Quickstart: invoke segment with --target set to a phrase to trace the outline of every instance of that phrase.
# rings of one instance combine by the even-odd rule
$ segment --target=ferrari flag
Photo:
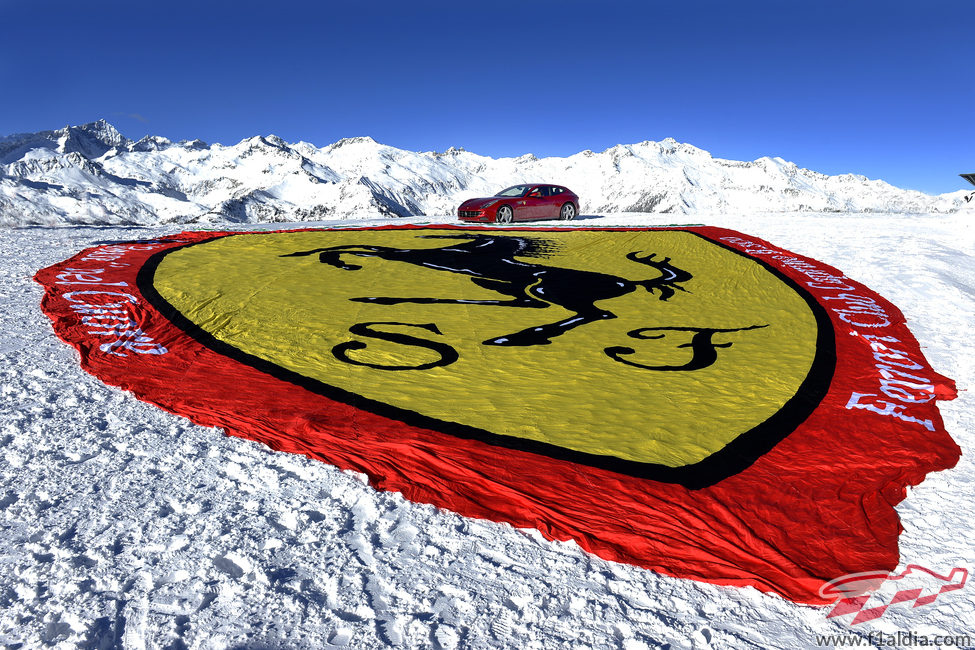
[[[154,240],[99,246],[36,274],[46,291],[42,305],[59,336],[79,350],[83,367],[97,377],[195,422],[368,475],[373,486],[467,515],[538,529],[550,539],[572,540],[596,555],[677,576],[722,584],[749,585],[801,602],[822,603],[821,586],[843,574],[896,568],[900,525],[894,507],[927,473],[953,467],[961,452],[944,430],[935,401],[955,397],[953,382],[931,370],[897,307],[835,269],[741,233],[710,227],[645,229],[394,227],[267,232],[189,232]]]

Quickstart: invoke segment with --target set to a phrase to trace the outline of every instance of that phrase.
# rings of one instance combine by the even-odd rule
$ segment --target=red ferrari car
[[[469,199],[461,204],[458,209],[458,217],[461,221],[508,223],[515,221],[543,219],[553,219],[572,220],[579,212],[579,197],[564,186],[545,184],[523,184],[513,186],[500,191],[494,197]]]

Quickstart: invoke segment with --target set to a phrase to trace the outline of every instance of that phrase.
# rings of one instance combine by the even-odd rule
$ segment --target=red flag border
[[[703,226],[656,228],[583,228],[596,231],[679,230],[690,232],[757,261],[802,290],[828,317],[835,335],[835,356],[840,360],[825,395],[798,427],[784,434],[738,472],[710,485],[665,483],[515,448],[504,451],[504,479],[474,499],[463,484],[463,470],[439,486],[415,480],[414,471],[448,453],[452,461],[483,462],[497,452],[492,444],[407,424],[339,401],[323,407],[321,395],[253,368],[262,399],[270,397],[268,376],[294,395],[289,408],[275,407],[269,414],[235,419],[206,409],[207,393],[227,399],[225,391],[212,381],[189,400],[174,391],[173,378],[192,376],[194,363],[204,363],[210,374],[231,367],[239,374],[241,364],[175,329],[145,294],[147,261],[168,250],[241,232],[190,232],[154,240],[93,247],[37,273],[35,279],[46,288],[42,306],[59,337],[79,350],[83,368],[108,383],[130,391],[140,398],[206,426],[223,426],[230,435],[259,440],[276,449],[304,454],[346,469],[364,472],[376,488],[402,492],[406,498],[445,507],[462,514],[539,529],[548,539],[573,540],[594,554],[671,574],[720,584],[749,585],[801,602],[822,603],[818,588],[832,577],[865,569],[893,569],[897,563],[897,535],[901,529],[893,506],[906,496],[906,486],[919,484],[927,473],[953,467],[961,452],[944,429],[935,401],[954,397],[954,383],[931,370],[896,306],[831,267],[735,231]],[[808,478],[802,471],[833,459],[844,443],[869,449],[877,456],[897,457],[896,471],[881,471],[883,465],[860,467],[863,492],[854,503],[843,500],[826,517],[866,521],[876,530],[848,532],[843,540],[854,548],[840,557],[817,550],[811,558],[803,542],[781,549],[767,540],[821,534],[825,531],[789,517],[757,522],[753,531],[742,531],[720,510],[736,500],[748,480],[775,481],[782,490],[800,490]],[[935,389],[928,401],[899,403],[883,392],[887,361],[903,360],[901,353],[923,369]],[[587,506],[567,490],[559,502],[540,505],[523,493],[525,489],[551,490],[553,474],[563,481],[646,494],[598,504],[604,511],[584,518]],[[849,439],[834,421],[840,414],[861,417],[882,432],[894,426],[901,436],[877,435],[870,440]],[[684,540],[672,539],[675,519],[691,505],[714,518],[711,531],[696,530]],[[827,439],[816,441],[821,457],[788,463],[790,448],[825,431]],[[729,545],[725,533],[759,541],[753,554],[724,556],[714,548]],[[393,432],[396,438],[377,448],[377,456],[365,459],[358,452],[373,432]],[[93,324],[92,311],[107,305],[126,314],[122,325]],[[342,230],[423,229],[492,230],[449,225],[342,228]],[[240,413],[253,413],[255,394],[236,400]],[[168,367],[169,376],[155,381],[148,369]],[[743,513],[759,503],[744,499]],[[545,231],[551,228],[518,228],[505,230]],[[871,367],[877,372],[864,377],[862,367]],[[785,527],[791,535],[776,533],[776,526]],[[451,479],[463,488],[450,492]],[[608,531],[606,521],[621,523]],[[927,454],[915,453],[921,443]]]

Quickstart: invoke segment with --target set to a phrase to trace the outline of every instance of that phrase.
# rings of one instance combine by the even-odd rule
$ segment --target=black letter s
[[[438,335],[442,334],[434,323],[422,324],[417,324],[393,322],[368,322],[354,325],[349,329],[350,333],[363,337],[374,338],[403,345],[421,347],[434,351],[440,355],[439,359],[432,362],[416,365],[384,365],[358,361],[348,356],[348,351],[366,349],[368,344],[354,340],[336,345],[332,350],[333,355],[339,360],[350,364],[364,366],[384,370],[420,370],[449,365],[458,359],[458,354],[455,349],[446,344],[419,338],[408,335],[372,329],[372,326],[383,325],[390,325],[421,328]]]

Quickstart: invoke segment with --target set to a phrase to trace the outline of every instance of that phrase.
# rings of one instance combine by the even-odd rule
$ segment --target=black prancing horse
[[[422,304],[469,304],[532,308],[545,308],[555,304],[573,313],[571,317],[483,341],[485,345],[510,346],[527,346],[549,344],[552,339],[584,324],[617,317],[612,311],[595,306],[596,302],[623,296],[641,288],[651,293],[659,292],[659,300],[667,300],[678,290],[685,291],[678,284],[691,279],[691,274],[672,265],[669,257],[656,261],[654,253],[642,256],[635,251],[625,255],[629,260],[655,268],[661,275],[652,279],[634,281],[618,276],[597,272],[536,264],[515,258],[543,257],[555,247],[545,239],[523,236],[498,236],[481,232],[461,235],[421,235],[422,238],[467,240],[438,248],[398,248],[364,245],[335,246],[291,253],[282,257],[306,256],[317,253],[322,263],[349,271],[359,270],[361,266],[344,262],[342,256],[372,257],[408,263],[428,268],[471,276],[476,285],[511,298],[490,300],[475,300],[456,298],[437,298],[359,297],[350,299],[359,302],[386,305],[409,303]]]

